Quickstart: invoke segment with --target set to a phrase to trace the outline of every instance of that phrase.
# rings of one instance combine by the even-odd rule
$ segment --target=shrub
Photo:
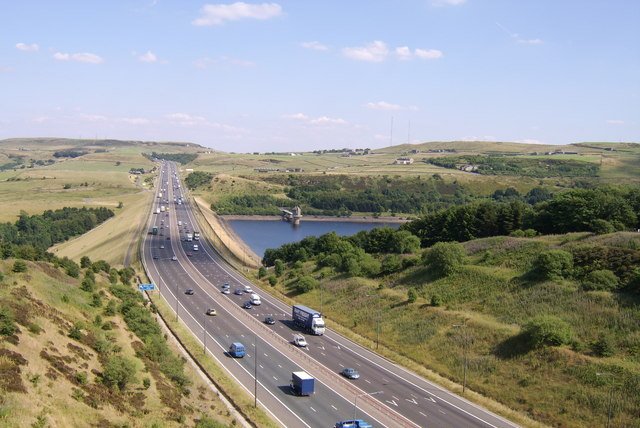
[[[268,277],[268,281],[271,286],[275,286],[277,284],[277,280],[276,276],[272,275]]]
[[[601,357],[610,357],[614,355],[616,351],[614,343],[611,337],[602,333],[591,345],[591,349],[594,355]]]
[[[413,303],[416,302],[418,295],[415,289],[414,288],[410,288],[407,293],[407,299],[409,303]]]
[[[541,278],[555,280],[565,278],[571,275],[573,268],[573,258],[572,254],[562,250],[548,250],[541,253],[534,262],[533,269],[534,273]]]
[[[591,222],[590,227],[591,231],[598,235],[606,234],[615,232],[616,228],[610,222],[603,219],[596,219]]]
[[[258,278],[260,279],[266,276],[267,272],[266,268],[263,266],[261,266],[258,271]]]
[[[147,377],[146,376],[143,380],[143,385],[144,389],[148,389],[150,387],[151,383],[150,379]]]
[[[618,278],[613,272],[609,270],[604,269],[602,270],[596,270],[588,273],[582,283],[583,289],[588,290],[597,290],[612,291],[618,288],[619,282]]]
[[[448,276],[460,270],[464,264],[466,253],[465,249],[460,243],[454,242],[440,242],[433,245],[427,253],[425,261],[428,266],[437,274],[443,276]]]
[[[10,336],[17,332],[18,328],[15,322],[13,313],[6,307],[0,307],[0,335]]]
[[[124,391],[127,385],[135,379],[135,364],[128,359],[120,356],[112,356],[107,361],[104,367],[103,376],[103,382],[108,386],[113,388],[117,387],[120,391]]]
[[[381,264],[380,272],[383,274],[390,274],[398,271],[402,269],[403,265],[401,257],[397,255],[393,254],[384,258]]]
[[[442,302],[442,298],[437,294],[435,294],[431,296],[431,300],[430,302],[431,306],[436,307],[437,307],[441,306]]]
[[[80,267],[84,269],[85,268],[87,268],[91,266],[91,261],[89,257],[87,256],[82,256],[80,260]]]
[[[557,317],[549,315],[542,315],[532,319],[524,325],[523,333],[527,338],[531,348],[538,348],[546,345],[557,346],[567,344],[571,341],[572,335],[572,331],[570,325],[563,320]]]
[[[25,272],[27,271],[27,267],[26,263],[22,260],[16,260],[13,265],[12,270],[14,272],[18,273]]]
[[[220,423],[206,416],[202,416],[202,418],[197,421],[195,425],[195,428],[224,428],[226,425]]]
[[[298,279],[298,280],[296,284],[296,288],[298,292],[303,293],[310,291],[317,286],[317,281],[313,278],[309,276],[303,276]]]
[[[68,336],[73,339],[79,341],[82,339],[82,333],[79,325],[77,323],[72,326],[72,327],[69,332]]]
[[[283,261],[278,259],[278,260],[275,261],[274,268],[274,272],[276,277],[280,277],[284,271],[285,267]]]

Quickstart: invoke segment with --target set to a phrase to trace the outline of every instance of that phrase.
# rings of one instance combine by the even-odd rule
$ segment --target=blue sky
[[[534,142],[561,144],[582,141],[640,141],[640,0],[313,0],[221,3],[197,1],[136,0],[124,1],[4,1],[0,6],[0,138],[42,136],[190,141],[220,150],[237,152],[379,147],[411,141],[486,140]]]

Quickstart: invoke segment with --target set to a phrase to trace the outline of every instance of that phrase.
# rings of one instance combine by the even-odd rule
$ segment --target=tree
[[[117,387],[121,391],[125,391],[127,384],[128,384],[135,380],[135,372],[136,368],[134,363],[128,359],[117,355],[109,358],[104,366],[103,377],[103,382],[108,386],[113,388]]]
[[[429,250],[425,258],[426,263],[437,275],[444,276],[448,276],[460,270],[465,262],[466,252],[464,248],[460,243],[454,242],[441,242],[433,245]]]
[[[616,228],[609,221],[602,219],[596,219],[591,222],[590,227],[593,232],[598,235],[606,234],[615,232]]]
[[[534,262],[533,267],[533,272],[539,276],[540,278],[554,280],[565,278],[571,275],[573,268],[573,258],[572,254],[562,250],[548,250],[541,253]]]
[[[91,261],[89,257],[87,256],[82,256],[80,260],[80,267],[84,269],[84,268],[88,268],[91,264]]]
[[[14,265],[13,263],[12,271],[18,273],[25,272],[27,271],[27,267],[26,263],[22,260],[15,260]]]
[[[557,317],[549,315],[542,315],[534,318],[525,324],[523,332],[527,339],[531,348],[539,348],[547,345],[552,346],[558,346],[570,343],[573,334],[570,325],[565,321]]]
[[[381,270],[380,268],[381,273],[387,275],[401,270],[403,266],[401,257],[397,255],[393,254],[389,255],[383,259],[381,265]]]
[[[268,281],[271,286],[275,286],[277,284],[277,280],[276,276],[272,275],[270,277],[269,275]]]
[[[613,272],[609,270],[604,269],[602,270],[595,270],[588,273],[582,283],[583,289],[588,290],[599,290],[612,291],[618,288],[619,283],[619,279]]]
[[[285,266],[282,260],[279,259],[275,261],[274,268],[274,272],[276,276],[276,277],[280,277],[284,271],[285,267]]]

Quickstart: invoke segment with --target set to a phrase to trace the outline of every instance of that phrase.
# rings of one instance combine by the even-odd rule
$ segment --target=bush
[[[80,341],[82,338],[82,333],[79,325],[77,323],[72,326],[72,327],[69,332],[68,337],[69,337],[75,340]]]
[[[619,283],[619,279],[613,272],[609,270],[604,269],[602,270],[596,270],[588,273],[582,283],[583,289],[588,290],[595,290],[612,291],[618,288]]]
[[[313,278],[309,276],[303,276],[298,279],[298,280],[296,284],[296,290],[301,293],[304,293],[310,291],[317,286],[317,281]]]
[[[9,336],[14,334],[19,330],[15,322],[13,313],[6,307],[0,307],[0,335]]]
[[[135,364],[128,359],[120,356],[112,356],[107,361],[104,367],[103,376],[103,382],[109,387],[113,388],[117,387],[121,391],[125,391],[127,384],[131,383],[135,378]]]
[[[224,428],[226,425],[220,423],[206,416],[202,416],[202,418],[197,421],[195,425],[195,428]]]
[[[431,296],[431,300],[430,302],[431,306],[436,307],[437,307],[441,306],[442,302],[442,298],[437,294],[435,294]]]
[[[426,264],[437,274],[441,276],[448,276],[460,270],[465,262],[466,252],[464,248],[460,243],[454,242],[439,242],[432,246],[426,255]]]
[[[393,254],[384,258],[381,264],[380,272],[385,275],[393,273],[401,270],[403,266],[403,262],[400,256]]]
[[[87,256],[82,256],[80,260],[80,267],[84,269],[90,267],[91,265],[91,261],[89,257]]]
[[[275,286],[277,284],[277,280],[276,276],[272,275],[268,277],[268,281],[271,286]]]
[[[539,255],[534,262],[533,269],[534,273],[541,278],[555,280],[565,278],[571,275],[573,268],[573,258],[572,254],[562,250],[547,250]]]
[[[596,341],[591,344],[591,349],[594,355],[601,357],[610,357],[614,355],[616,351],[614,343],[611,337],[605,334],[601,334]]]
[[[596,219],[591,222],[590,227],[591,231],[598,235],[606,234],[615,232],[616,228],[608,221],[601,219]]]
[[[283,261],[278,259],[278,260],[275,261],[274,268],[274,272],[276,277],[280,277],[284,271],[285,267]]]
[[[546,345],[553,346],[558,346],[568,344],[571,340],[573,335],[570,325],[562,319],[549,315],[542,315],[532,319],[524,325],[523,333],[527,338],[531,348],[539,348]]]
[[[410,288],[407,293],[407,297],[408,303],[412,303],[416,302],[418,295],[415,289],[414,288]]]
[[[263,266],[261,266],[258,271],[258,278],[260,279],[266,276],[267,272],[266,268]]]
[[[16,260],[13,265],[12,270],[13,272],[18,273],[25,272],[27,271],[27,267],[26,263],[22,260]]]

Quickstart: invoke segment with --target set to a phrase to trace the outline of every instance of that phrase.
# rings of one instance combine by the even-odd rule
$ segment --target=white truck
[[[161,205],[160,208],[160,212],[165,212],[166,209],[164,205]]]
[[[186,238],[188,242],[191,242],[193,239],[193,235],[191,233],[187,233]]]
[[[250,297],[250,301],[252,305],[256,306],[261,305],[261,299],[259,295],[255,293],[252,293]]]

